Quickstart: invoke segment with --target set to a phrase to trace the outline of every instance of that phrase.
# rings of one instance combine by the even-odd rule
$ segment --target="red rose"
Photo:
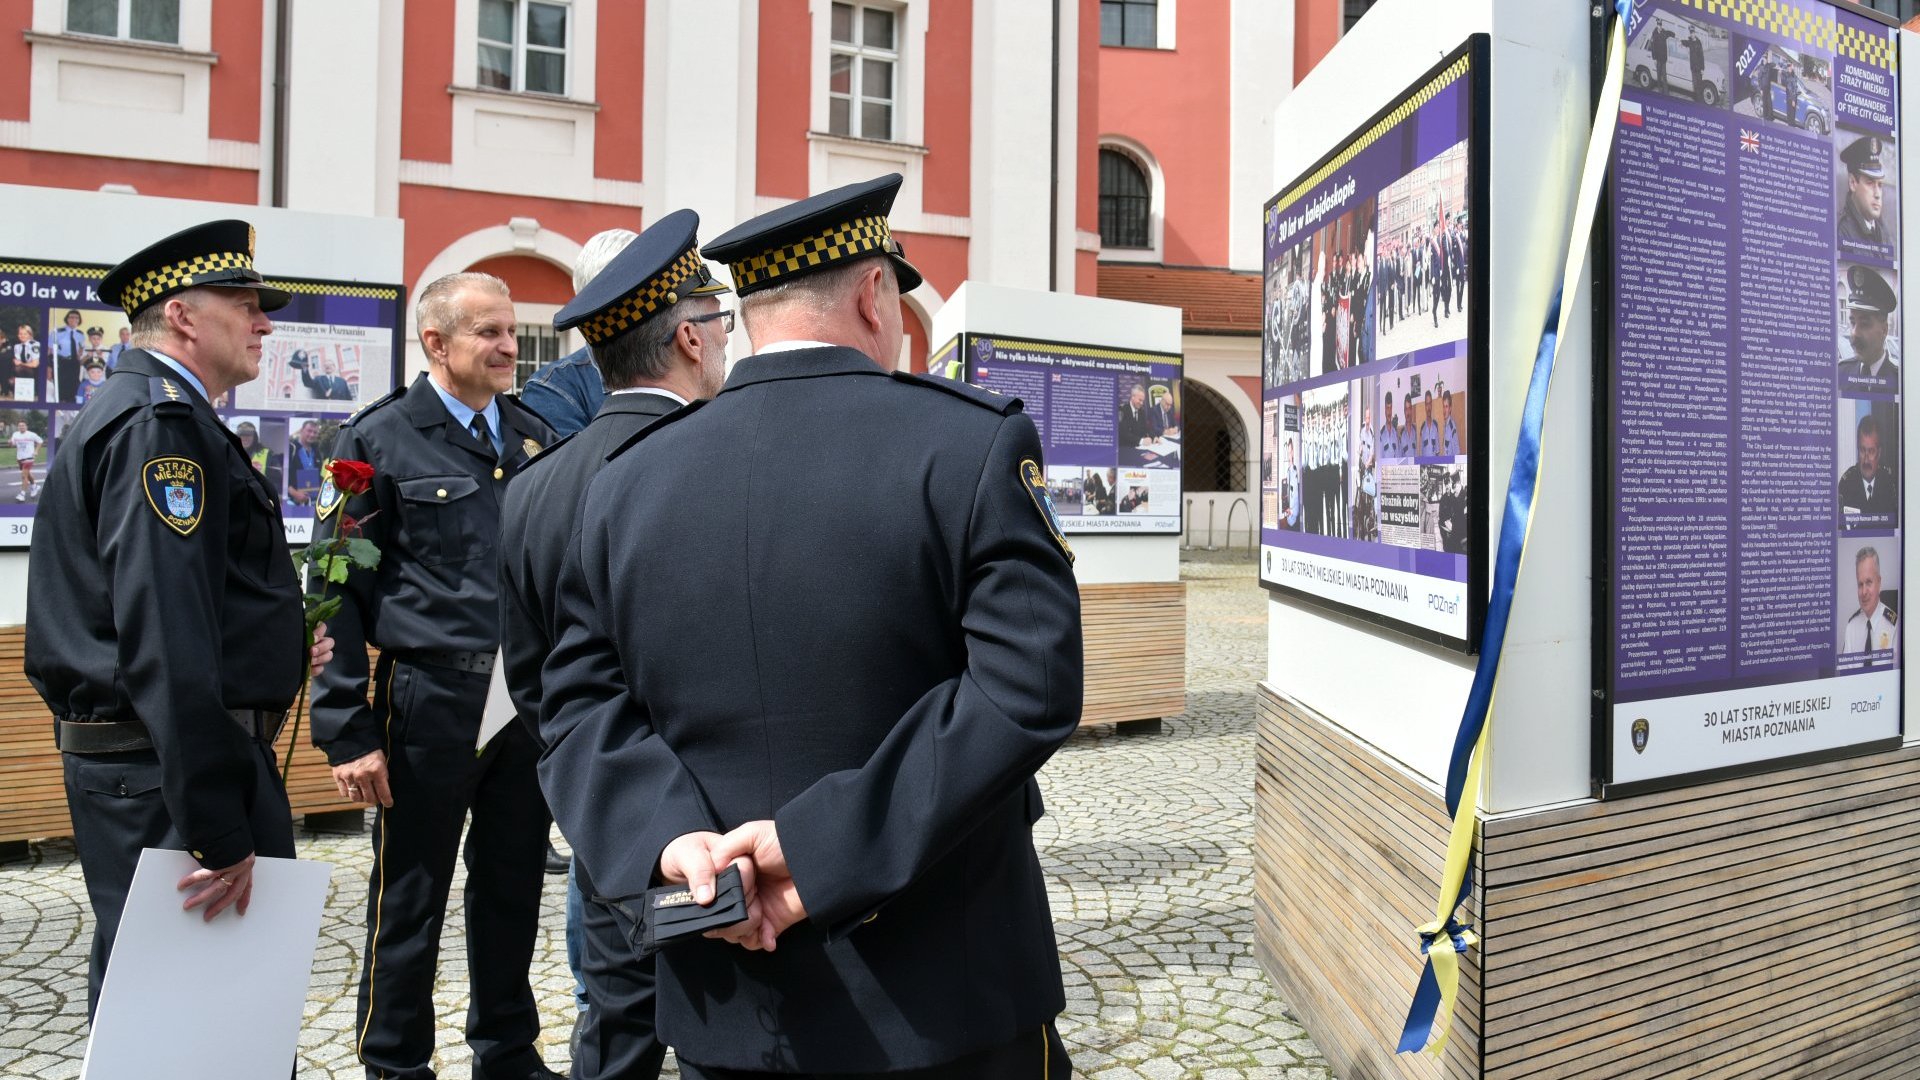
[[[356,495],[367,491],[375,474],[375,470],[370,464],[355,460],[332,460],[326,466],[327,473],[337,490],[344,496]]]

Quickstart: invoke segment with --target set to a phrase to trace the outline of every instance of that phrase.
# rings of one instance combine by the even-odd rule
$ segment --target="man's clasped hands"
[[[773,820],[750,821],[723,835],[708,831],[684,834],[670,843],[660,856],[660,876],[664,882],[687,885],[698,903],[705,907],[715,899],[715,875],[731,864],[738,866],[748,910],[748,920],[732,926],[705,932],[705,937],[732,942],[750,950],[774,951],[779,935],[808,916],[787,865]]]

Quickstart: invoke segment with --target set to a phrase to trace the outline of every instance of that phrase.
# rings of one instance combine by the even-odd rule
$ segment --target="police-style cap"
[[[1842,150],[1840,157],[1852,173],[1870,179],[1883,179],[1885,175],[1883,156],[1890,148],[1878,137],[1869,135],[1858,138]]]
[[[143,249],[109,270],[96,290],[103,301],[120,306],[130,318],[151,305],[187,288],[205,286],[254,289],[264,311],[275,311],[290,302],[291,293],[266,284],[253,265],[255,229],[245,221],[229,219],[210,222],[182,230]]]
[[[1897,307],[1897,297],[1892,287],[1881,274],[1869,267],[1861,265],[1854,265],[1848,268],[1847,279],[1849,287],[1848,306],[1849,310],[1864,310],[1887,314]]]
[[[904,257],[903,247],[893,238],[887,217],[903,179],[898,172],[831,190],[788,205],[745,222],[708,244],[708,254],[729,264],[737,293],[743,296],[849,260],[876,254],[887,254],[894,267],[902,294],[918,287],[923,277]]]
[[[687,296],[726,293],[728,288],[714,277],[697,247],[698,214],[683,208],[670,213],[639,234],[564,306],[553,321],[556,331],[578,327],[590,345],[602,345],[641,325],[646,319],[673,306]]]

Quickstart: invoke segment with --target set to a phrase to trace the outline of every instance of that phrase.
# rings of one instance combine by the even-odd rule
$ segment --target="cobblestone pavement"
[[[1118,735],[1110,728],[1091,728],[1072,737],[1041,776],[1049,811],[1036,830],[1058,931],[1068,1004],[1059,1026],[1080,1074],[1090,1078],[1331,1080],[1331,1070],[1252,957],[1251,872],[1254,683],[1265,661],[1264,602],[1249,559],[1214,556],[1182,563],[1189,590],[1188,710],[1155,735]],[[85,970],[90,927],[80,870],[70,841],[33,844],[31,860],[0,867],[0,1074],[50,1080],[78,1076],[84,1046]],[[300,856],[336,865],[307,1005],[298,1072],[302,1080],[360,1080],[351,1036],[370,855],[365,837],[301,836]],[[544,1054],[563,1069],[573,1008],[563,943],[563,878],[550,878],[533,978],[544,1016]],[[464,1078],[470,1057],[457,1032],[466,1007],[463,924],[456,881],[442,951],[438,1072]]]

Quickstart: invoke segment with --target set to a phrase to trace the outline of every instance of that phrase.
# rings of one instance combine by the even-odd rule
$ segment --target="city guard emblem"
[[[1047,525],[1050,533],[1071,563],[1076,558],[1065,538],[1041,468],[1031,459],[1023,459],[1020,465],[1020,474],[1022,482]]]
[[[1648,743],[1650,732],[1650,722],[1643,717],[1635,720],[1631,726],[1631,740],[1633,748],[1636,754],[1643,753]]]
[[[528,458],[534,457],[541,453],[543,448],[538,442],[531,438],[523,438],[523,450]]]
[[[204,476],[200,466],[194,461],[181,457],[162,457],[148,461],[142,471],[145,490],[150,505],[163,522],[182,536],[190,535],[201,521],[204,508]]]
[[[343,500],[331,474],[333,459],[326,459],[322,467],[323,482],[315,502],[315,512],[318,520],[324,521],[340,506]]]

